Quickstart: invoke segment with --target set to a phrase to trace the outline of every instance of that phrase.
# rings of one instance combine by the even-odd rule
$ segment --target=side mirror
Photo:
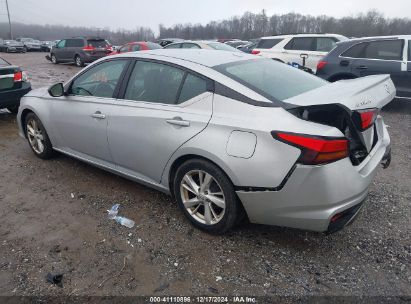
[[[64,95],[65,95],[63,83],[58,83],[53,85],[48,89],[48,93],[53,97],[60,97]]]

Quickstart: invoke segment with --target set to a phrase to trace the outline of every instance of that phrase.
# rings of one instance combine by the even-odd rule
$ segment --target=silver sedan
[[[65,84],[59,83],[49,88],[33,90],[22,99],[17,118],[21,136],[26,138],[34,153],[42,159],[48,159],[58,151],[172,195],[190,222],[197,227],[211,233],[223,233],[233,227],[246,217],[253,223],[285,226],[310,230],[334,232],[351,222],[360,209],[380,163],[388,166],[390,157],[390,140],[379,110],[395,97],[395,89],[389,76],[383,75],[330,83],[281,63],[247,54],[222,51],[192,50],[170,50],[129,53],[103,58],[82,70]]]

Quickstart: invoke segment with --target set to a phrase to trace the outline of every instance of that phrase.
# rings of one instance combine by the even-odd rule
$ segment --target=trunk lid
[[[289,104],[297,106],[307,106],[333,104],[340,104],[353,111],[374,108],[378,108],[380,109],[391,101],[392,101],[396,94],[396,90],[392,81],[389,75],[375,75],[356,79],[337,81],[296,96],[283,101]]]
[[[285,100],[289,112],[301,119],[335,127],[339,129],[350,142],[350,159],[354,165],[359,165],[367,156],[378,141],[378,136],[373,120],[367,128],[362,127],[361,115],[380,109],[393,100],[395,96],[396,92],[394,85],[389,75],[376,75],[352,80],[344,80],[329,84]]]

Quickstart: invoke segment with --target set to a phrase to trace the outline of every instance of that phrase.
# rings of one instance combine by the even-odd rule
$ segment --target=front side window
[[[178,92],[185,72],[177,68],[167,65],[159,63],[143,61],[138,61],[135,66],[133,71],[130,77],[124,98],[130,100],[143,101],[155,103],[170,104],[176,104]]]
[[[242,84],[271,100],[284,100],[301,94],[320,87],[327,84],[328,82],[315,76],[284,64],[270,59],[252,59],[254,60],[240,61],[214,67],[214,69]]]
[[[309,51],[313,51],[314,49],[315,38],[311,37],[302,37],[300,38],[294,38],[283,48],[290,50]]]
[[[335,47],[337,42],[336,39],[329,37],[317,37],[316,40],[316,46],[315,50],[319,52],[329,52]]]
[[[259,49],[270,49],[282,41],[284,39],[261,39],[258,43],[256,48]]]
[[[64,48],[66,44],[66,40],[61,40],[57,45],[58,48]]]
[[[70,95],[89,96],[105,97],[109,98],[113,97],[114,92],[124,68],[127,64],[127,60],[111,60],[99,64],[91,68],[81,75],[74,80],[70,88],[69,93]]]
[[[403,40],[387,40],[383,41],[375,41],[369,42],[365,50],[365,58],[369,59],[392,60],[402,60],[403,50]]]
[[[207,84],[206,80],[188,73],[187,76],[183,85],[178,101],[178,103],[182,103],[203,93],[207,91]]]

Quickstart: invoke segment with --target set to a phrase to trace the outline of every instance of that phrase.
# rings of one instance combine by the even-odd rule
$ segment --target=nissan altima
[[[390,139],[379,110],[395,97],[395,88],[389,76],[380,75],[331,83],[278,62],[242,53],[200,50],[175,50],[171,49],[122,54],[103,58],[85,68],[66,83],[59,83],[47,88],[33,90],[22,99],[18,115],[20,135],[26,138],[35,155],[43,159],[51,158],[57,151],[167,193],[174,197],[183,213],[194,226],[211,233],[223,233],[232,228],[246,217],[253,223],[283,226],[323,232],[335,232],[353,221],[360,210],[379,165],[388,166],[390,159]]]

